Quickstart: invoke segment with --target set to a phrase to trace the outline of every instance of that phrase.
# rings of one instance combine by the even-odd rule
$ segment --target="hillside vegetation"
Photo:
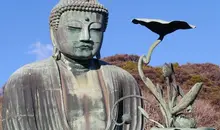
[[[184,65],[180,65],[177,63],[173,63],[175,71],[176,79],[178,83],[184,90],[186,92],[197,82],[203,82],[204,84],[199,96],[196,101],[194,105],[193,113],[189,115],[195,117],[197,122],[197,127],[213,127],[217,129],[215,130],[220,130],[220,66],[209,63],[197,64],[191,64],[189,63]],[[163,123],[163,119],[161,119],[162,116],[160,112],[156,102],[154,98],[146,88],[138,75],[137,64],[139,57],[136,55],[117,55],[109,57],[101,59],[107,62],[118,66],[126,70],[132,74],[137,81],[142,91],[143,96],[150,100],[144,104],[146,110],[149,114],[151,118],[160,122]],[[154,84],[158,83],[165,86],[164,79],[162,73],[161,67],[144,66],[144,74],[152,80]],[[147,122],[146,125],[146,130],[155,124]],[[2,108],[1,106],[2,102],[2,97],[0,97],[0,111]]]

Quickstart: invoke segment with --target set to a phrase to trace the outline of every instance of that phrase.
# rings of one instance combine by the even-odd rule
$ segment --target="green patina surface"
[[[2,115],[3,121],[3,130],[126,130],[141,130],[143,127],[143,122],[141,114],[136,107],[143,105],[141,99],[131,98],[125,100],[117,105],[111,115],[111,111],[115,103],[122,97],[130,95],[141,95],[137,83],[129,73],[122,69],[99,60],[101,56],[100,51],[102,44],[103,36],[107,26],[108,14],[108,10],[95,0],[62,0],[51,10],[50,23],[50,27],[51,37],[54,49],[52,58],[26,65],[16,71],[9,79],[5,86],[4,92],[3,111]],[[121,126],[115,125],[118,124],[112,121],[113,117],[118,122],[124,121],[128,123]]]

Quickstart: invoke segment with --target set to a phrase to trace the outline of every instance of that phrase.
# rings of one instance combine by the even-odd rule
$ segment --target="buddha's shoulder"
[[[48,59],[43,60],[24,65],[24,66],[18,69],[11,75],[6,83],[4,88],[5,90],[6,91],[12,88],[22,88],[20,87],[27,88],[35,85],[36,81],[37,82],[44,84],[43,80],[51,77],[51,75],[56,75],[56,66],[54,62],[55,62],[52,58],[48,58]],[[51,80],[47,80],[45,81],[49,81]]]
[[[15,77],[16,78],[23,76],[32,74],[36,73],[43,74],[43,72],[48,71],[49,71],[54,68],[55,68],[55,67],[54,63],[55,64],[51,56],[50,58],[43,60],[27,64],[16,70],[11,76],[11,78]]]

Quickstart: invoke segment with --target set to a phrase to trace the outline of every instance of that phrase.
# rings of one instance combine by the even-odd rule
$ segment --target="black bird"
[[[191,29],[196,27],[192,25],[191,25],[184,21],[173,21],[169,22],[161,20],[155,19],[134,19],[131,21],[135,24],[140,24],[146,27],[151,30],[151,31],[156,33],[162,37],[179,29]]]

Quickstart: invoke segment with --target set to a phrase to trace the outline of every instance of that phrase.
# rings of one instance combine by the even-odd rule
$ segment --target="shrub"
[[[197,122],[197,126],[200,127],[212,127],[216,129],[217,130],[219,130],[220,128],[220,112],[215,110],[213,106],[210,104],[206,102],[208,101],[203,100],[199,100],[195,102],[194,111],[194,113],[193,114]]]

